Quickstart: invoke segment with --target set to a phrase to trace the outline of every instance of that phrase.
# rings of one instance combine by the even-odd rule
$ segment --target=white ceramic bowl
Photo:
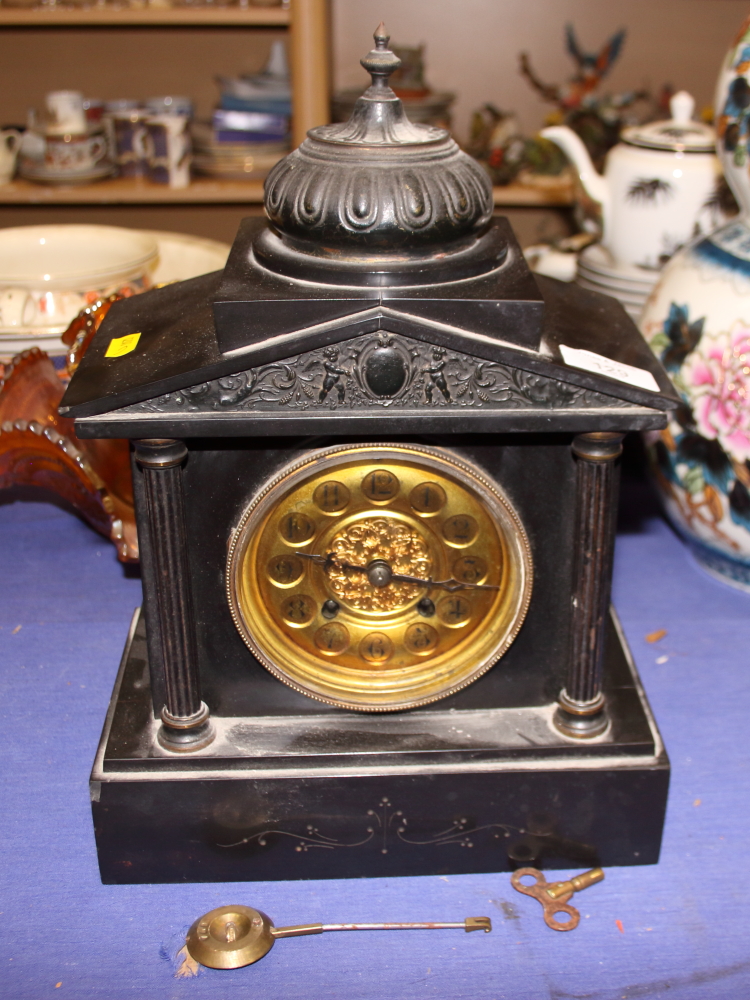
[[[158,258],[143,290],[150,284],[154,285],[188,279],[224,267],[230,248],[228,244],[213,240],[177,233],[154,231],[120,230],[123,232],[155,240],[158,248]],[[21,351],[36,346],[52,355],[64,355],[67,349],[60,339],[60,334],[66,328],[67,323],[62,330],[46,327],[25,328],[21,327],[0,328],[0,362],[5,362]],[[97,229],[108,227],[80,227]]]
[[[86,225],[43,225],[0,229],[0,334],[40,331],[55,334],[62,333],[81,309],[102,297],[117,291],[134,294],[151,286],[151,273],[158,262],[158,244],[153,236],[143,232],[108,226]]]
[[[231,248],[229,244],[207,238],[165,231],[142,231],[147,235],[154,237],[158,243],[159,257],[158,262],[152,276],[153,284],[159,284],[185,280],[224,268]]]

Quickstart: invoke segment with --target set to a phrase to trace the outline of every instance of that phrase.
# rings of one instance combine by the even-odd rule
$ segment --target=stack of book
[[[284,44],[280,41],[273,44],[268,62],[261,73],[250,76],[217,78],[221,93],[219,106],[214,110],[211,121],[195,123],[192,128],[193,144],[193,166],[197,173],[228,179],[262,179],[276,162],[289,150],[291,103],[291,91]]]

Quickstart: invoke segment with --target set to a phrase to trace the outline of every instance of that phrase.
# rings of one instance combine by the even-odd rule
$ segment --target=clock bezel
[[[413,709],[445,698],[472,684],[498,662],[515,639],[525,619],[529,607],[533,583],[533,565],[530,545],[523,523],[503,490],[478,467],[458,456],[451,449],[440,449],[418,444],[386,442],[377,443],[367,442],[322,448],[282,468],[263,487],[245,509],[231,536],[226,565],[226,594],[232,619],[241,637],[256,659],[275,677],[291,688],[313,699],[340,708],[366,712],[386,712]],[[419,695],[385,700],[360,700],[354,691],[344,698],[328,689],[305,683],[273,658],[257,637],[243,610],[242,579],[244,558],[255,535],[265,524],[277,498],[305,481],[313,471],[329,470],[360,457],[364,463],[402,461],[410,456],[426,461],[426,473],[431,468],[455,479],[459,487],[470,491],[485,505],[507,551],[511,581],[505,601],[504,619],[495,641],[485,645],[477,662],[454,675],[455,681],[447,684],[444,676],[432,683],[422,683]]]

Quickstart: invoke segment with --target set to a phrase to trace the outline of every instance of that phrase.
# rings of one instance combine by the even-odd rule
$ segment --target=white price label
[[[613,360],[587,350],[571,348],[560,344],[560,351],[566,364],[570,366],[612,378],[622,382],[653,392],[659,392],[659,387],[653,375],[648,371]]]

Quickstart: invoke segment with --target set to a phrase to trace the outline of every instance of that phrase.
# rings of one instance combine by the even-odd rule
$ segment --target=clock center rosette
[[[334,556],[326,570],[332,593],[336,598],[356,610],[369,613],[386,613],[401,610],[419,598],[424,591],[424,586],[415,583],[391,580],[393,575],[406,575],[425,580],[431,578],[433,562],[426,539],[410,525],[393,517],[379,516],[357,520],[336,533],[330,542],[330,552]]]

